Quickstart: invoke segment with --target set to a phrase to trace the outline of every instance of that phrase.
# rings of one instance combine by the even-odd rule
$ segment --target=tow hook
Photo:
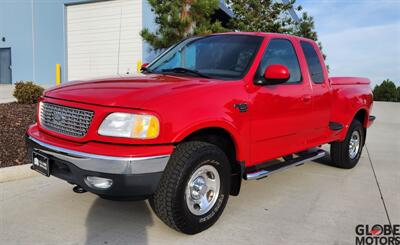
[[[76,193],[81,194],[87,192],[87,191],[80,186],[79,185],[75,185],[77,186],[73,187],[73,191]]]

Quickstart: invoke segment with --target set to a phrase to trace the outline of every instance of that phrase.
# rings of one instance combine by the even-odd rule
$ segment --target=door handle
[[[310,96],[312,95],[306,95],[302,97],[302,101],[307,103],[311,102],[312,97]]]

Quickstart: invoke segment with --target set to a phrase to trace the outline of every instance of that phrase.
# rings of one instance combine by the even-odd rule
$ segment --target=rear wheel
[[[353,120],[348,130],[345,140],[340,142],[335,142],[331,143],[331,148],[330,152],[332,161],[335,166],[348,169],[353,168],[358,162],[360,158],[365,139],[364,129],[361,123],[357,120]]]
[[[222,213],[229,197],[230,183],[230,164],[225,154],[215,145],[203,142],[186,142],[177,146],[169,162],[161,179],[158,187],[153,197],[149,200],[152,208],[159,218],[170,227],[187,234],[196,234],[206,229],[215,223]]]

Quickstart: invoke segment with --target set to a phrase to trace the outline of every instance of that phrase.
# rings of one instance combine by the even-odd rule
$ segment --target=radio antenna
[[[117,68],[117,75],[119,75],[120,59],[120,52],[121,40],[121,36],[122,20],[122,8],[121,6],[120,15],[119,31],[118,46],[118,51]]]

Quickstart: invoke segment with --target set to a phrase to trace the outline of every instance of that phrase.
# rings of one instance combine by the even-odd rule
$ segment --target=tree
[[[396,86],[391,80],[387,79],[380,84],[381,85],[376,85],[373,90],[374,100],[377,101],[393,101],[391,102],[399,101],[399,95],[400,87],[396,88]]]
[[[318,36],[316,31],[315,30],[315,24],[314,20],[312,16],[309,16],[307,12],[303,12],[301,17],[299,21],[296,23],[292,24],[292,28],[289,32],[289,34],[306,38],[310,39],[316,42],[317,42],[318,45],[321,51],[324,58],[325,59],[326,59],[326,55],[322,52],[323,49],[322,44],[319,40],[318,42]],[[301,5],[300,8],[301,10]]]
[[[292,8],[292,2],[286,3],[270,0],[227,0],[228,4],[231,8],[235,16],[230,20],[230,27],[234,30],[250,32],[267,32],[288,33],[291,28],[292,19],[290,16],[288,11]]]
[[[313,17],[303,10],[302,6],[298,5],[295,9],[294,6],[296,0],[292,0],[287,3],[271,0],[228,0],[231,8],[235,15],[235,18],[232,18],[230,22],[231,26],[234,30],[254,32],[269,32],[284,33],[307,38],[316,41],[322,53],[322,44],[318,40],[318,36],[315,30],[315,25]],[[294,8],[296,11],[302,11],[301,17],[298,21],[294,20],[289,14],[290,8]],[[325,60],[327,55],[323,54]]]
[[[167,1],[163,0],[148,0],[151,7],[156,16],[155,21],[159,28],[154,32],[152,32],[146,28],[141,31],[142,38],[146,41],[156,50],[164,49],[170,46],[184,38],[192,36],[226,31],[219,21],[212,21],[211,17],[219,7],[219,0],[171,0]]]
[[[400,102],[400,86],[398,87],[397,88],[397,102]]]

